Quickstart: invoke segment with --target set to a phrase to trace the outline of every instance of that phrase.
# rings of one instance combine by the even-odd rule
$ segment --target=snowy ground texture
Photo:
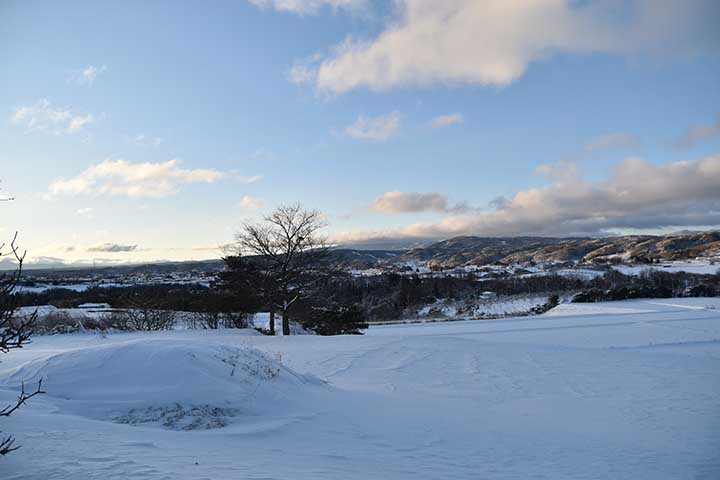
[[[506,319],[372,327],[366,336],[321,337],[305,336],[270,338],[253,331],[177,331],[152,334],[68,335],[37,337],[29,348],[4,356],[0,369],[0,401],[10,401],[17,393],[19,381],[43,378],[48,393],[1,423],[3,430],[14,432],[23,448],[0,461],[0,479],[441,479],[718,479],[720,474],[720,304],[717,299],[656,299],[579,305],[563,305],[543,316]]]

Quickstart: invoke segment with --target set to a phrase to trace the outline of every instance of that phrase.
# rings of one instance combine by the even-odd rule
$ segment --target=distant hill
[[[510,264],[530,265],[540,263],[611,263],[640,264],[649,262],[693,259],[697,257],[720,257],[720,231],[707,232],[694,232],[661,236],[639,235],[596,238],[510,237],[489,237],[461,236],[406,250],[366,250],[347,248],[332,249],[331,262],[344,269],[366,269],[396,265],[423,263],[431,267],[448,268],[471,265]],[[211,272],[224,268],[221,259],[203,261],[171,262],[95,267],[76,267],[57,265],[26,265],[34,273],[57,274],[75,271],[80,272],[134,274],[149,272],[156,274],[194,272]],[[4,269],[14,268],[14,264],[0,262]]]
[[[411,249],[396,257],[394,261],[421,261],[440,267],[453,267],[466,265],[505,264],[525,264],[551,262],[611,263],[618,262],[631,264],[720,256],[720,231],[661,236],[640,235],[596,238],[501,237],[483,237],[463,236],[435,243],[426,247]]]

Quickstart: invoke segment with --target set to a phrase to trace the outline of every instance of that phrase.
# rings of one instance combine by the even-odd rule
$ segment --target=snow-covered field
[[[659,264],[643,265],[616,265],[612,267],[625,275],[637,275],[648,270],[653,270],[671,272],[684,272],[698,274],[716,274],[720,269],[717,259],[713,260],[698,259],[696,260],[664,262]]]
[[[548,295],[513,295],[511,296],[501,296],[486,300],[476,299],[456,300],[440,299],[418,310],[416,315],[404,320],[409,322],[445,318],[476,318],[498,316],[522,316],[534,308],[544,305],[548,299]],[[399,323],[397,322],[383,322],[387,323]]]
[[[47,393],[0,423],[3,430],[15,433],[23,448],[0,461],[1,479],[439,479],[522,479],[533,478],[560,479],[720,479],[720,304],[714,299],[655,299],[597,304],[561,306],[544,316],[427,324],[376,326],[364,336],[320,337],[316,336],[266,337],[249,330],[160,332],[151,334],[67,335],[37,337],[31,347],[3,356],[0,366],[0,401],[9,401],[16,395],[19,381],[43,378]]]

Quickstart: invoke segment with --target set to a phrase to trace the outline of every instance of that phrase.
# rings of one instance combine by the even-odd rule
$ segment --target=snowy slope
[[[613,266],[614,269],[626,275],[638,275],[646,271],[651,270],[670,272],[685,272],[697,274],[703,274],[710,275],[717,274],[720,269],[720,265],[717,264],[717,259],[713,260],[704,260],[682,261],[665,262],[660,264],[644,265],[617,265]]]
[[[46,375],[49,392],[1,424],[4,430],[15,432],[23,448],[0,462],[3,479],[145,478],[150,479],[338,479],[537,478],[560,479],[609,478],[658,479],[720,478],[720,312],[712,299],[654,300],[581,305],[567,314],[505,319],[372,327],[365,336],[271,338],[242,331],[180,331],[145,334],[37,336],[34,345],[6,357],[0,365],[0,401],[13,397],[18,380]],[[219,423],[187,431],[183,429],[209,410],[166,409],[167,416],[192,416],[189,421],[166,425],[153,408],[175,404],[228,408]],[[234,378],[226,359],[234,356],[245,365],[260,364]],[[121,413],[133,408],[140,412],[131,423]],[[249,395],[248,384],[261,385],[259,395]],[[278,374],[257,376],[267,367]]]

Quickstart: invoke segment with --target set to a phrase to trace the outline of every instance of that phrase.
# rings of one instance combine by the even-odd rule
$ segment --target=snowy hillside
[[[0,366],[0,402],[11,401],[21,380],[45,379],[46,393],[3,422],[3,429],[15,433],[22,448],[0,462],[2,479],[221,479],[225,478],[276,479],[452,479],[720,478],[720,312],[716,299],[656,299],[596,304],[562,305],[543,316],[489,320],[371,327],[366,336],[321,336],[266,337],[249,330],[236,330],[40,336],[29,347],[5,356]]]

